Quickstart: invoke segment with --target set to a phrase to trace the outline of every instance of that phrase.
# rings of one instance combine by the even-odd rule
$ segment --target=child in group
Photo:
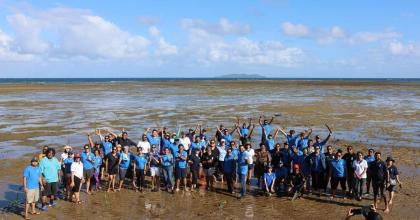
[[[274,189],[274,188],[276,177],[275,173],[272,172],[273,170],[272,166],[269,164],[267,167],[267,171],[263,176],[263,187],[262,187],[265,193],[269,196],[271,196],[271,194],[275,192]]]

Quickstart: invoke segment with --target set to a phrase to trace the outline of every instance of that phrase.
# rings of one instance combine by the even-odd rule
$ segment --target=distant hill
[[[223,75],[217,76],[214,78],[218,78],[235,79],[253,79],[262,78],[266,78],[265,76],[257,74],[227,74]]]

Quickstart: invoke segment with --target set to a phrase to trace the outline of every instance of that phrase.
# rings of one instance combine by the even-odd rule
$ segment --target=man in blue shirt
[[[236,131],[237,127],[235,125],[235,127],[230,133],[228,128],[224,128],[223,131],[219,130],[219,127],[216,127],[220,133],[221,134],[221,138],[225,140],[226,142],[227,147],[231,146],[230,145],[230,141],[231,142],[233,138],[232,134]]]
[[[375,152],[374,149],[369,149],[368,151],[368,155],[367,155],[363,158],[367,161],[368,165],[367,173],[366,186],[366,194],[369,195],[371,183],[372,177],[372,165],[375,161],[375,155],[374,157]]]
[[[184,192],[185,191],[189,190],[187,188],[186,178],[187,174],[187,160],[188,154],[185,150],[184,152],[184,146],[181,144],[179,144],[178,148],[179,148],[178,152],[176,152],[174,157],[176,162],[175,165],[176,189],[177,193],[179,190],[180,181],[182,180],[184,188]]]
[[[233,177],[234,172],[236,172],[236,168],[235,163],[236,163],[235,159],[236,159],[234,155],[232,154],[232,150],[233,149],[229,148],[226,151],[226,155],[223,162],[223,172],[226,179],[227,183],[228,192],[233,194],[234,193],[233,188],[234,190],[234,184]]]
[[[263,121],[263,116],[260,116],[259,119],[259,123],[262,129],[262,133],[261,143],[265,143],[266,140],[271,131],[271,125],[274,119],[274,116],[272,117],[270,121],[269,121],[264,118],[264,120]]]
[[[84,152],[81,153],[81,158],[83,165],[83,175],[86,182],[86,192],[87,194],[91,194],[90,189],[90,185],[91,177],[93,176],[94,172],[95,156],[91,151],[89,145],[85,145],[84,148]]]
[[[321,195],[321,190],[323,187],[324,175],[325,169],[326,171],[325,155],[321,153],[320,152],[320,147],[318,146],[316,147],[315,148],[315,152],[314,152],[310,155],[311,171],[312,183],[312,187],[313,191],[319,191],[318,194],[319,198]]]
[[[135,173],[136,177],[136,183],[133,179],[133,184],[136,191],[143,191],[143,187],[145,186],[145,176],[146,164],[149,162],[145,154],[144,156],[143,149],[140,147],[138,147],[137,150],[137,155],[134,156],[132,164],[133,164],[133,173]]]
[[[29,219],[28,213],[29,211],[29,206],[31,206],[32,210],[31,214],[39,214],[39,212],[36,212],[35,205],[36,203],[39,199],[39,188],[41,185],[41,190],[43,190],[42,182],[41,177],[41,172],[39,168],[38,167],[38,158],[34,156],[31,160],[31,165],[27,166],[24,170],[23,175],[23,189],[26,195],[25,212],[25,219]]]
[[[309,136],[311,135],[312,131],[312,129],[309,129],[309,131],[302,132],[300,133],[298,139],[297,137],[295,144],[294,144],[299,150],[303,150],[302,149],[307,147],[308,146]]]
[[[240,152],[238,155],[238,161],[237,159],[238,167],[238,174],[241,185],[241,197],[245,196],[246,192],[246,179],[248,171],[249,156],[247,152],[245,151],[245,147],[242,145],[240,145],[239,148]]]
[[[314,147],[319,146],[321,150],[321,153],[324,153],[326,144],[330,138],[332,134],[332,130],[330,128],[326,123],[325,125],[327,128],[329,132],[328,136],[322,141],[321,140],[320,136],[318,135],[316,135],[315,140]]]
[[[145,134],[147,135],[147,140],[149,141],[150,145],[155,145],[157,149],[157,152],[160,152],[161,148],[160,149],[161,143],[161,136],[160,138],[158,130],[154,129],[153,128],[152,134],[149,133],[150,129],[151,128],[147,128],[144,133]]]
[[[280,131],[285,137],[286,137],[288,145],[291,147],[295,146],[296,140],[297,139],[299,135],[295,134],[295,130],[290,130],[288,135],[285,131],[284,132],[281,128]]]
[[[56,193],[57,195],[58,187],[58,182],[61,182],[61,168],[60,164],[58,160],[55,156],[55,151],[52,147],[47,150],[47,156],[42,159],[40,163],[40,167],[39,167],[42,173],[42,175],[45,181],[44,189],[42,192],[42,198],[43,202],[41,210],[43,211],[47,211],[48,209],[46,205],[47,201],[47,197],[49,197],[50,198],[49,203],[50,206],[54,206],[56,205],[55,198]]]
[[[340,148],[336,153],[335,157],[330,163],[330,168],[331,184],[332,194],[331,199],[335,198],[336,191],[339,183],[340,183],[342,191],[343,191],[345,197],[346,187],[346,174],[347,176],[346,167],[346,161],[342,159],[342,152]],[[348,177],[351,178],[353,177]]]
[[[240,125],[240,120],[238,116],[237,118],[237,125],[239,128],[238,131],[239,131],[241,135],[246,136],[250,135],[249,134],[249,132],[251,128],[252,122],[252,118],[249,118],[249,123],[247,127],[246,123],[243,123],[241,127],[238,126]]]
[[[267,147],[269,152],[272,153],[274,149],[275,143],[275,141],[277,137],[279,130],[280,129],[277,129],[274,134],[275,135],[269,134],[268,135],[265,143]]]

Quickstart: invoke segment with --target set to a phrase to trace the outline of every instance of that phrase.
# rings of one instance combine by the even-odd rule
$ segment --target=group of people
[[[41,210],[46,211],[49,206],[54,206],[58,190],[61,186],[65,199],[80,204],[80,193],[84,182],[87,195],[104,187],[107,192],[119,192],[128,182],[135,191],[143,191],[148,184],[153,191],[165,190],[172,193],[181,190],[195,190],[202,185],[208,190],[214,190],[216,181],[223,188],[226,181],[227,192],[234,194],[240,189],[239,198],[245,196],[249,185],[256,179],[258,188],[267,195],[290,195],[294,199],[310,193],[320,196],[327,193],[327,187],[330,182],[332,200],[336,197],[338,185],[341,185],[342,197],[360,200],[364,197],[363,188],[368,195],[372,185],[375,209],[382,197],[385,204],[385,212],[389,211],[397,185],[401,185],[397,169],[391,156],[383,161],[380,153],[370,148],[365,156],[361,151],[354,153],[352,146],[347,146],[345,154],[341,149],[334,150],[332,146],[327,144],[332,134],[331,128],[326,124],[329,134],[324,140],[317,134],[315,140],[311,140],[312,128],[297,134],[293,129],[287,133],[280,128],[274,129],[272,125],[274,117],[269,120],[262,116],[257,120],[261,128],[261,139],[256,141],[252,138],[255,126],[251,118],[247,123],[240,124],[239,117],[232,128],[217,125],[215,134],[211,135],[200,124],[186,132],[179,130],[171,133],[167,128],[153,129],[146,128],[138,143],[131,140],[124,128],[119,135],[106,128],[104,136],[101,129],[94,130],[98,140],[94,143],[92,134],[87,134],[88,142],[80,153],[74,153],[72,147],[66,145],[59,159],[55,156],[55,149],[44,146],[41,154],[37,157],[32,158],[30,166],[26,167],[23,174],[23,184],[27,199],[25,211],[25,218],[29,219],[29,209],[32,205],[32,214],[39,214],[34,207],[42,194],[42,203]],[[284,135],[284,143],[279,143],[278,134]],[[205,176],[205,185],[199,181],[201,176]],[[259,142],[259,147],[253,148],[254,142]],[[389,193],[389,200],[384,193],[385,188]],[[150,176],[150,181],[146,181],[146,176]]]

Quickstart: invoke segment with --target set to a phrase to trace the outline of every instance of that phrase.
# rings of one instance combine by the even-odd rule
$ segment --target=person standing
[[[269,134],[270,134],[272,127],[271,125],[274,120],[274,116],[272,117],[270,121],[268,121],[264,116],[264,120],[262,115],[261,117],[260,115],[259,119],[259,123],[261,127],[262,130],[261,135],[261,143],[265,143],[267,139]]]
[[[129,151],[129,146],[124,146],[124,150],[121,153],[119,157],[119,187],[116,191],[120,191],[122,187],[124,181],[126,177],[127,171],[128,170],[132,159],[131,154]]]
[[[323,140],[321,142],[321,139],[319,135],[316,135],[315,139],[315,143],[313,145],[314,147],[319,146],[321,151],[321,153],[325,153],[325,146],[330,138],[332,134],[332,131],[330,127],[326,124],[325,125],[327,128],[329,132],[328,136]]]
[[[213,176],[215,172],[215,169],[217,158],[212,152],[212,150],[210,146],[209,145],[206,149],[206,152],[202,155],[201,162],[202,166],[204,170],[206,181],[206,186],[207,190],[213,190],[214,181],[214,177]]]
[[[384,189],[388,179],[388,172],[387,167],[384,161],[382,161],[380,152],[376,152],[375,155],[375,160],[372,164],[372,170],[371,168],[372,174],[372,184],[374,195],[374,205],[375,209],[378,209],[378,196],[379,194],[381,198],[383,198],[385,206],[384,212],[389,212],[388,204],[387,201],[386,197],[384,193]]]
[[[255,172],[255,176],[258,180],[258,186],[260,186],[261,185],[262,177],[266,169],[267,165],[271,163],[271,156],[266,147],[264,144],[260,144],[260,149],[256,154]],[[249,159],[248,157],[247,160]]]
[[[173,169],[174,163],[174,157],[169,148],[165,148],[165,153],[161,158],[162,169],[163,171],[165,183],[166,188],[168,192],[173,192],[174,188],[174,181],[173,177],[174,167]]]
[[[187,159],[188,155],[187,151],[184,150],[184,146],[181,144],[179,144],[178,147],[179,148],[178,152],[176,152],[174,156],[175,158],[175,168],[176,188],[176,192],[178,192],[180,188],[180,183],[182,180],[183,188],[184,186],[184,191],[187,191],[187,183],[186,179],[187,175]]]
[[[152,145],[151,148],[151,150],[149,154],[149,161],[150,173],[152,180],[151,179],[152,187],[152,191],[160,191],[160,175],[159,168],[161,164],[159,154],[156,148],[156,145]]]
[[[368,155],[367,155],[363,158],[367,161],[368,167],[367,171],[366,188],[366,196],[368,196],[370,192],[371,181],[372,171],[371,172],[373,161],[374,163],[375,159],[374,153],[375,153],[374,149],[369,149],[368,151]]]
[[[251,145],[251,143],[246,143],[245,146],[246,152],[248,153],[249,157],[248,156],[249,162],[248,166],[247,183],[249,185],[251,185],[251,179],[253,175],[254,167],[254,160],[255,152]]]
[[[84,148],[84,152],[81,153],[81,158],[83,166],[83,172],[84,178],[86,182],[86,193],[90,195],[91,194],[90,189],[91,177],[93,176],[94,172],[95,156],[91,151],[89,145],[85,145]]]
[[[80,192],[82,184],[84,181],[84,169],[83,165],[81,161],[81,155],[77,153],[74,157],[74,161],[71,166],[71,181],[70,185],[72,193],[70,197],[70,202],[73,194],[75,195],[76,202],[75,200],[76,205],[81,203],[80,198]]]
[[[388,174],[388,183],[387,190],[389,193],[389,200],[388,204],[391,205],[392,205],[394,196],[394,193],[398,184],[400,188],[402,187],[402,183],[399,178],[399,173],[397,167],[394,165],[395,161],[392,157],[387,157],[386,161]]]
[[[238,174],[241,186],[241,192],[240,190],[241,197],[244,197],[246,193],[246,178],[248,171],[249,158],[249,154],[245,151],[245,147],[242,145],[240,145],[239,148],[240,153],[238,155],[238,161],[237,159],[238,167]]]
[[[39,189],[44,190],[43,188],[41,176],[41,171],[38,166],[38,159],[37,157],[33,157],[29,166],[26,167],[23,172],[23,191],[24,191],[26,195],[25,212],[25,219],[30,219],[28,214],[30,205],[32,210],[30,214],[35,215],[41,214],[40,213],[36,211],[35,207],[36,203],[39,199]]]
[[[118,173],[118,169],[119,157],[117,153],[117,147],[115,146],[113,146],[111,151],[106,157],[106,161],[105,168],[109,176],[109,179],[107,192],[113,191],[114,193],[115,187],[115,178]]]
[[[148,162],[148,160],[146,156],[143,152],[143,151],[142,147],[137,147],[137,155],[134,156],[132,163],[133,169],[133,173],[135,173],[136,179],[136,181],[135,182],[133,177],[133,184],[136,191],[136,192],[140,191],[141,192],[143,191],[143,187],[145,187],[145,180],[146,166]]]
[[[324,175],[326,168],[325,155],[320,152],[320,146],[316,146],[315,148],[315,152],[311,153],[310,158],[311,168],[312,186],[313,192],[318,191],[318,195],[320,198],[321,194],[321,189],[324,188],[323,179],[324,181]]]
[[[346,198],[346,176],[347,174],[346,169],[347,169],[346,165],[346,161],[342,159],[342,153],[341,149],[340,149],[336,152],[335,157],[330,163],[330,167],[331,167],[330,171],[331,181],[331,186],[332,192],[331,199],[335,198],[337,188],[339,183],[344,194],[344,198]]]
[[[236,162],[235,159],[236,159],[232,152],[232,148],[228,148],[227,151],[224,161],[223,172],[226,179],[227,184],[227,188],[228,192],[234,194],[234,182],[233,177],[236,170],[236,165],[235,167]]]
[[[354,177],[353,179],[354,173],[353,162],[355,161],[357,157],[355,153],[353,151],[353,147],[351,146],[347,146],[347,153],[343,155],[342,159],[346,161],[347,175],[347,186],[349,190],[349,196],[351,197],[355,196],[353,195],[354,181]]]
[[[42,206],[41,211],[47,211],[48,209],[46,203],[49,196],[49,206],[56,206],[55,197],[57,193],[58,189],[58,183],[61,178],[61,169],[60,164],[58,160],[55,156],[55,151],[52,147],[47,150],[47,156],[42,159],[39,167],[42,173],[43,179],[44,177],[45,183],[42,198]]]
[[[97,149],[94,149],[94,156],[95,154],[94,161],[94,174],[93,174],[95,182],[95,190],[101,190],[101,189],[100,180],[101,182],[100,173],[101,169],[103,162],[103,161],[102,157],[100,153],[100,149],[99,148],[95,148]]]
[[[368,166],[367,162],[363,159],[363,155],[360,151],[358,152],[357,153],[357,158],[353,163],[353,167],[355,171],[354,174],[354,193],[357,200],[361,201],[363,193],[363,187],[365,184],[366,178],[366,174]]]
[[[191,170],[192,178],[192,182],[191,189],[193,190],[197,188],[198,184],[199,174],[201,162],[200,153],[201,151],[198,149],[194,149],[194,150],[191,156],[189,156],[189,161]]]
[[[331,178],[329,174],[330,172],[331,167],[330,166],[331,162],[334,158],[335,157],[333,151],[333,149],[331,145],[328,145],[326,149],[326,152],[324,153],[326,165],[326,169],[324,177],[324,193],[328,193],[327,192],[328,183],[330,182],[330,178]]]

